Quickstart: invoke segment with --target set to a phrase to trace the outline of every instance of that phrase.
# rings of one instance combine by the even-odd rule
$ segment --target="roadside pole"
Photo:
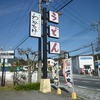
[[[41,64],[42,66],[41,59],[41,38],[42,37],[38,38],[38,82],[40,82],[41,78]],[[42,0],[39,0],[39,13],[42,14]],[[41,26],[42,26],[42,25],[41,24]]]
[[[46,15],[47,9],[45,8],[43,8],[43,78],[46,79],[47,77],[47,25],[46,18],[47,20]]]
[[[44,93],[51,92],[51,88],[50,79],[47,79],[47,20],[46,16],[47,10],[46,8],[43,8],[43,79],[41,79],[40,86],[40,91]]]
[[[3,63],[2,70],[2,77],[1,82],[1,86],[5,86],[5,59],[3,59]]]

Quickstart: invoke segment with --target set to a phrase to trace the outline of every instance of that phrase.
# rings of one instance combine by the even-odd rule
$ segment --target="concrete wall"
[[[12,83],[13,83],[13,78],[14,72],[6,72],[5,75],[5,82]],[[29,73],[20,71],[19,73],[18,71],[18,75],[23,75],[27,78],[23,81],[26,83],[28,82],[28,74]],[[33,84],[35,82],[37,82],[37,71],[36,71],[32,73],[32,80]],[[2,72],[0,70],[0,82],[2,77]]]

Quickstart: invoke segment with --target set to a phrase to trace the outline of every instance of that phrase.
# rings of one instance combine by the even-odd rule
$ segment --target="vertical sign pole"
[[[43,78],[46,79],[47,77],[47,26],[46,17],[46,13],[47,9],[45,8],[43,8]]]
[[[38,38],[38,82],[40,82],[41,76],[41,38]]]
[[[5,74],[4,76],[5,72],[4,74],[5,63],[5,59],[3,59],[3,62],[2,73],[1,86],[5,86]]]
[[[42,37],[38,38],[38,82],[40,82],[41,78],[41,38]],[[42,0],[39,0],[39,13],[41,14],[42,13],[41,8],[42,10]]]
[[[47,21],[46,17],[47,19],[46,15],[47,9],[45,8],[43,8],[43,79],[41,79],[40,86],[40,91],[44,93],[51,92],[51,88],[50,79],[47,79]],[[47,86],[47,84],[48,84],[48,85]]]

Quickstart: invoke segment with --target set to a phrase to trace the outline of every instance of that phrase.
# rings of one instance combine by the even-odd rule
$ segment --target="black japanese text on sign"
[[[30,24],[30,36],[37,37],[41,37],[41,14],[31,11],[31,15]]]

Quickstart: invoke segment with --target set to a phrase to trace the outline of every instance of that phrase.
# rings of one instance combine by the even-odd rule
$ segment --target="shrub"
[[[40,88],[40,83],[30,83],[32,84],[21,85],[17,85],[14,89],[18,91],[26,91],[35,90],[39,90]]]

